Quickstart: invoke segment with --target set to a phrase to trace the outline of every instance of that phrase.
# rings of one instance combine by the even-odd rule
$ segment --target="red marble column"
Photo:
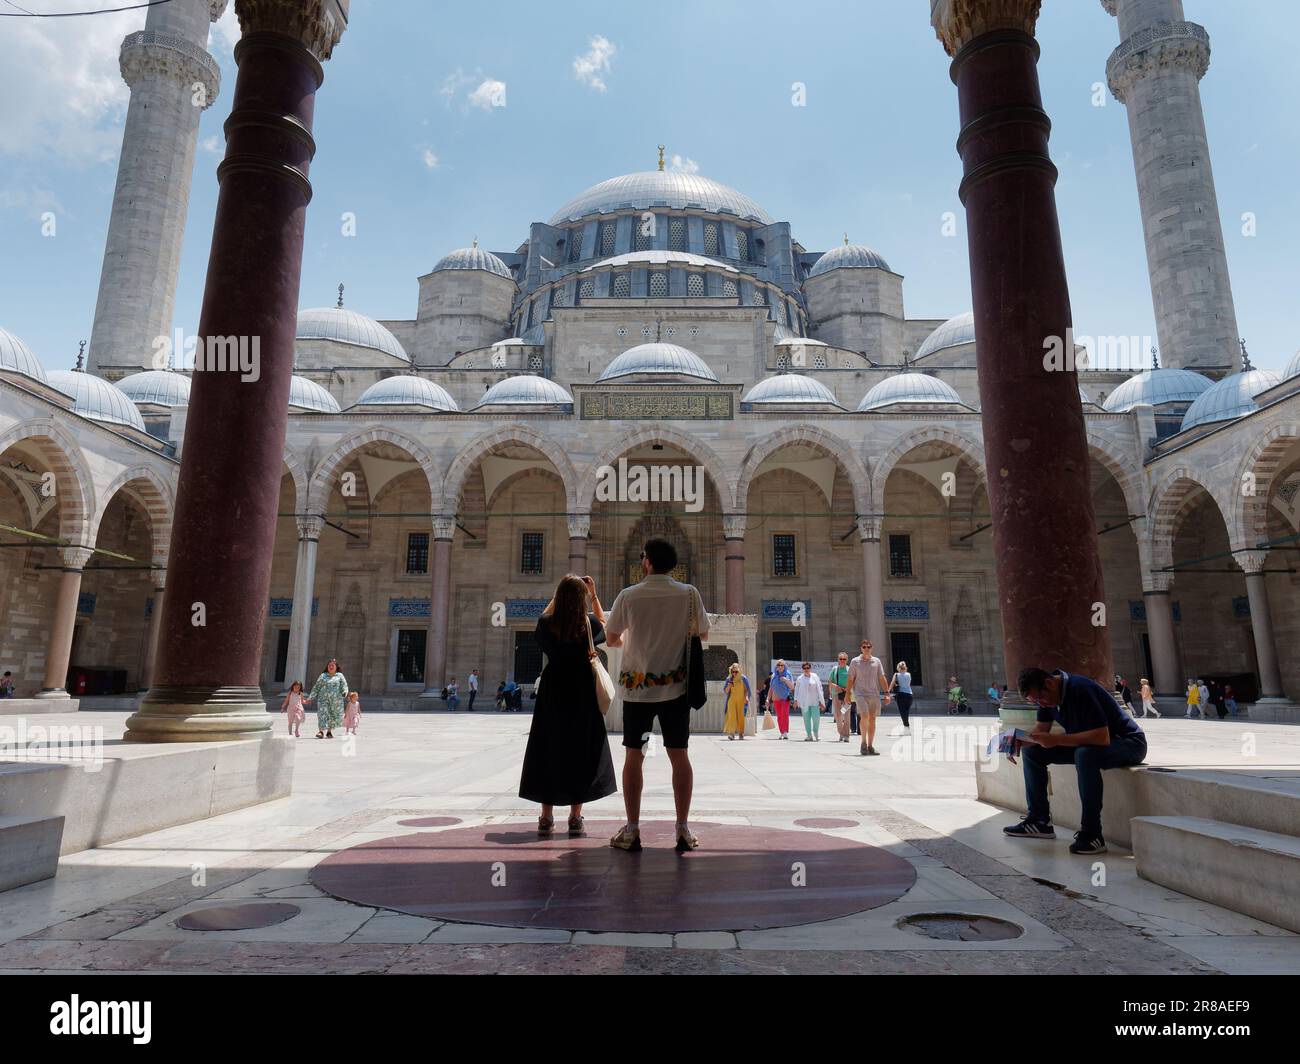
[[[959,194],[966,207],[982,414],[1007,679],[1014,692],[1018,671],[1025,666],[1061,667],[1110,685],[1113,677],[1084,422],[1072,359],[1071,312],[1054,192],[1056,171],[1048,155],[1049,118],[1042,108],[1037,71],[1039,48],[1032,34],[1038,2],[1003,0],[992,6],[945,0],[936,7],[936,27],[953,57],[951,76],[958,89],[962,129],[957,144],[965,172]],[[1046,360],[1053,342],[1071,358],[1068,368],[1050,368]]]
[[[746,521],[744,516],[729,516],[723,516],[725,574],[726,578],[725,591],[726,614],[737,615],[745,613],[745,538]]]
[[[220,188],[199,329],[203,363],[193,375],[153,685],[128,723],[127,739],[138,741],[200,741],[260,737],[270,725],[259,683],[294,348],[304,228],[311,187],[306,174],[315,149],[311,132],[315,93],[324,80],[320,59],[327,58],[344,28],[347,5],[339,0],[236,0],[243,35],[234,52],[239,72],[226,125],[227,151],[217,171]],[[211,340],[220,337],[244,347],[239,357]]]

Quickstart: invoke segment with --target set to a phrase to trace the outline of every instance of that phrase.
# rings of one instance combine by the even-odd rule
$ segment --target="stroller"
[[[948,715],[958,715],[964,713],[973,715],[973,709],[969,700],[963,691],[959,691],[956,701],[950,700],[948,711]]]

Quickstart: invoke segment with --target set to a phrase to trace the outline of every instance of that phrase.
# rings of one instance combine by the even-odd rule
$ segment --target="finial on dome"
[[[1157,348],[1154,344],[1150,350],[1152,361],[1152,370],[1160,368],[1158,359]]]
[[[665,169],[665,145],[661,144],[658,147],[659,158],[658,159],[658,171],[663,172]]]
[[[76,360],[75,371],[80,372],[84,370],[86,340],[82,340],[79,344],[79,353]]]
[[[338,287],[338,295],[337,308],[343,308],[344,304],[343,296],[344,294],[344,284],[340,283]]]
[[[846,231],[843,236],[843,240],[844,246],[849,246],[849,237]]]
[[[1242,337],[1239,341],[1242,355],[1242,372],[1251,372],[1253,369],[1248,353],[1245,340]]]
[[[472,241],[472,248],[477,250],[478,246],[477,236],[475,236]]]

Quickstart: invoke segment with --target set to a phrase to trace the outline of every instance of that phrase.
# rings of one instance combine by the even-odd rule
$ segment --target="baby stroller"
[[[949,715],[958,715],[962,713],[973,714],[973,709],[969,700],[963,691],[959,695],[955,702],[950,702],[948,711]]]

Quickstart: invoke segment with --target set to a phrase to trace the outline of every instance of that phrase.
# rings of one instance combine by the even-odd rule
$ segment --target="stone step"
[[[1295,888],[1300,881],[1300,838],[1203,818],[1182,816],[1135,817],[1132,822],[1133,849],[1139,876],[1177,891],[1300,933],[1300,892]]]
[[[57,870],[64,824],[64,816],[34,817],[0,816],[0,892],[54,877]]]

